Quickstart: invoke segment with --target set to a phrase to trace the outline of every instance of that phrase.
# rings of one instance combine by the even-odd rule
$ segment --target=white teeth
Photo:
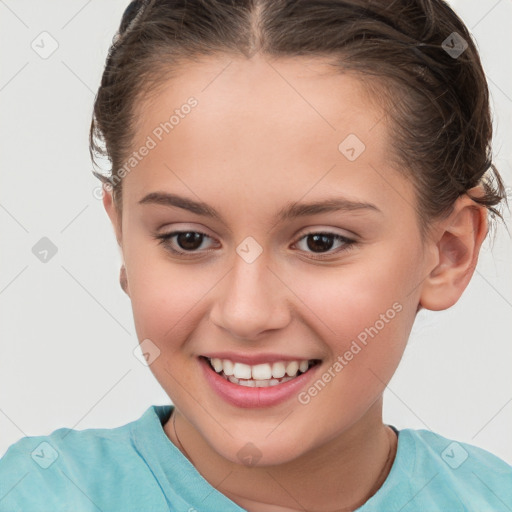
[[[308,370],[309,366],[309,365],[308,361],[301,361],[299,365],[299,371],[303,373]]]
[[[234,371],[234,376],[239,379],[251,379],[251,366],[241,363],[237,362],[234,364],[233,373]]]
[[[285,363],[281,362],[277,362],[272,365],[272,377],[275,378],[281,378],[285,376],[286,372],[286,368]]]
[[[234,362],[227,359],[213,358],[209,360],[213,369],[232,383],[249,387],[265,387],[274,386],[295,378],[299,371],[304,374],[309,368],[309,360],[301,360],[258,364],[253,366],[238,362]]]
[[[268,380],[272,378],[272,369],[270,365],[271,364],[259,364],[254,366],[253,366],[251,371],[252,375],[252,379],[259,380]]]
[[[212,360],[211,358],[211,363],[214,369],[217,373],[219,373],[221,372],[223,368],[223,364],[221,360],[217,358],[213,358]]]
[[[288,363],[286,367],[286,374],[291,377],[295,376],[297,373],[299,369],[299,363],[296,361],[292,361]]]
[[[222,363],[222,371],[228,376],[230,376],[234,374],[234,367],[233,363],[229,360],[223,360]]]
[[[293,377],[285,377],[280,380],[276,379],[262,380],[243,379],[239,379],[233,376],[224,376],[227,380],[235,384],[244,386],[249,387],[268,387],[277,385],[288,381],[293,379]]]

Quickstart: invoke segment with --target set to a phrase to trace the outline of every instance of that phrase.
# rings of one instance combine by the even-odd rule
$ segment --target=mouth
[[[309,371],[313,367],[320,363],[319,359],[304,360],[278,361],[251,365],[240,362],[235,362],[229,359],[211,358],[201,356],[209,365],[211,369],[224,379],[236,385],[248,387],[252,387],[263,388],[277,386],[286,382],[293,380]]]

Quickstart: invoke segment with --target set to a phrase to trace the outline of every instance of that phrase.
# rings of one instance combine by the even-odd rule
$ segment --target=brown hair
[[[179,71],[180,63],[198,57],[223,54],[248,58],[256,52],[276,58],[307,56],[327,58],[338,71],[355,73],[392,120],[394,138],[393,163],[413,181],[416,192],[421,231],[427,233],[429,221],[449,214],[456,199],[481,182],[486,194],[471,199],[487,208],[493,218],[502,216],[497,207],[506,197],[503,182],[491,159],[492,128],[488,87],[477,49],[466,26],[443,0],[231,0],[141,0],[129,3],[109,52],[95,103],[90,133],[90,154],[95,163],[95,155],[106,156],[112,165],[112,175],[108,177],[93,170],[95,176],[112,187],[116,207],[121,211],[122,180],[114,180],[114,169],[120,169],[130,151],[137,121],[139,100],[144,98]]]

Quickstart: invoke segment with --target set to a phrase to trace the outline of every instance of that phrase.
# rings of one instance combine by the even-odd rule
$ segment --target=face
[[[347,433],[351,428],[380,421],[381,394],[400,361],[417,310],[422,280],[430,264],[421,241],[412,184],[389,165],[393,138],[384,113],[365,95],[356,77],[334,73],[324,62],[302,58],[267,62],[259,56],[250,60],[219,58],[188,65],[141,108],[133,151],[153,140],[151,149],[123,179],[123,218],[115,219],[111,203],[105,201],[120,236],[137,336],[150,353],[152,372],[187,421],[217,453],[236,463],[246,450],[255,450],[263,463],[274,464],[288,462]],[[161,126],[178,108],[179,121],[167,133]],[[338,208],[307,208],[300,205],[330,201]],[[187,208],[186,201],[204,203],[208,208]],[[160,193],[160,201],[141,200],[153,193]],[[196,99],[193,108],[183,107],[191,96]],[[171,202],[167,194],[182,198]]]

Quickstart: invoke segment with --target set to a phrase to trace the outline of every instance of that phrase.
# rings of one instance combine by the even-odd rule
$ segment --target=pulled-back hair
[[[491,217],[502,217],[498,208],[506,197],[503,182],[491,159],[492,125],[487,82],[476,47],[466,26],[443,0],[150,0],[130,2],[110,49],[95,102],[90,134],[90,157],[107,156],[112,166],[111,177],[92,171],[103,183],[111,186],[116,207],[121,211],[122,180],[111,180],[131,151],[139,113],[137,107],[140,101],[173,76],[179,75],[181,63],[202,57],[224,55],[249,58],[257,52],[273,58],[321,57],[341,72],[353,72],[390,118],[394,142],[391,156],[396,168],[411,180],[415,187],[420,225],[423,233],[428,231],[429,222],[449,214],[457,198],[481,182],[486,194],[471,199],[487,208]]]

